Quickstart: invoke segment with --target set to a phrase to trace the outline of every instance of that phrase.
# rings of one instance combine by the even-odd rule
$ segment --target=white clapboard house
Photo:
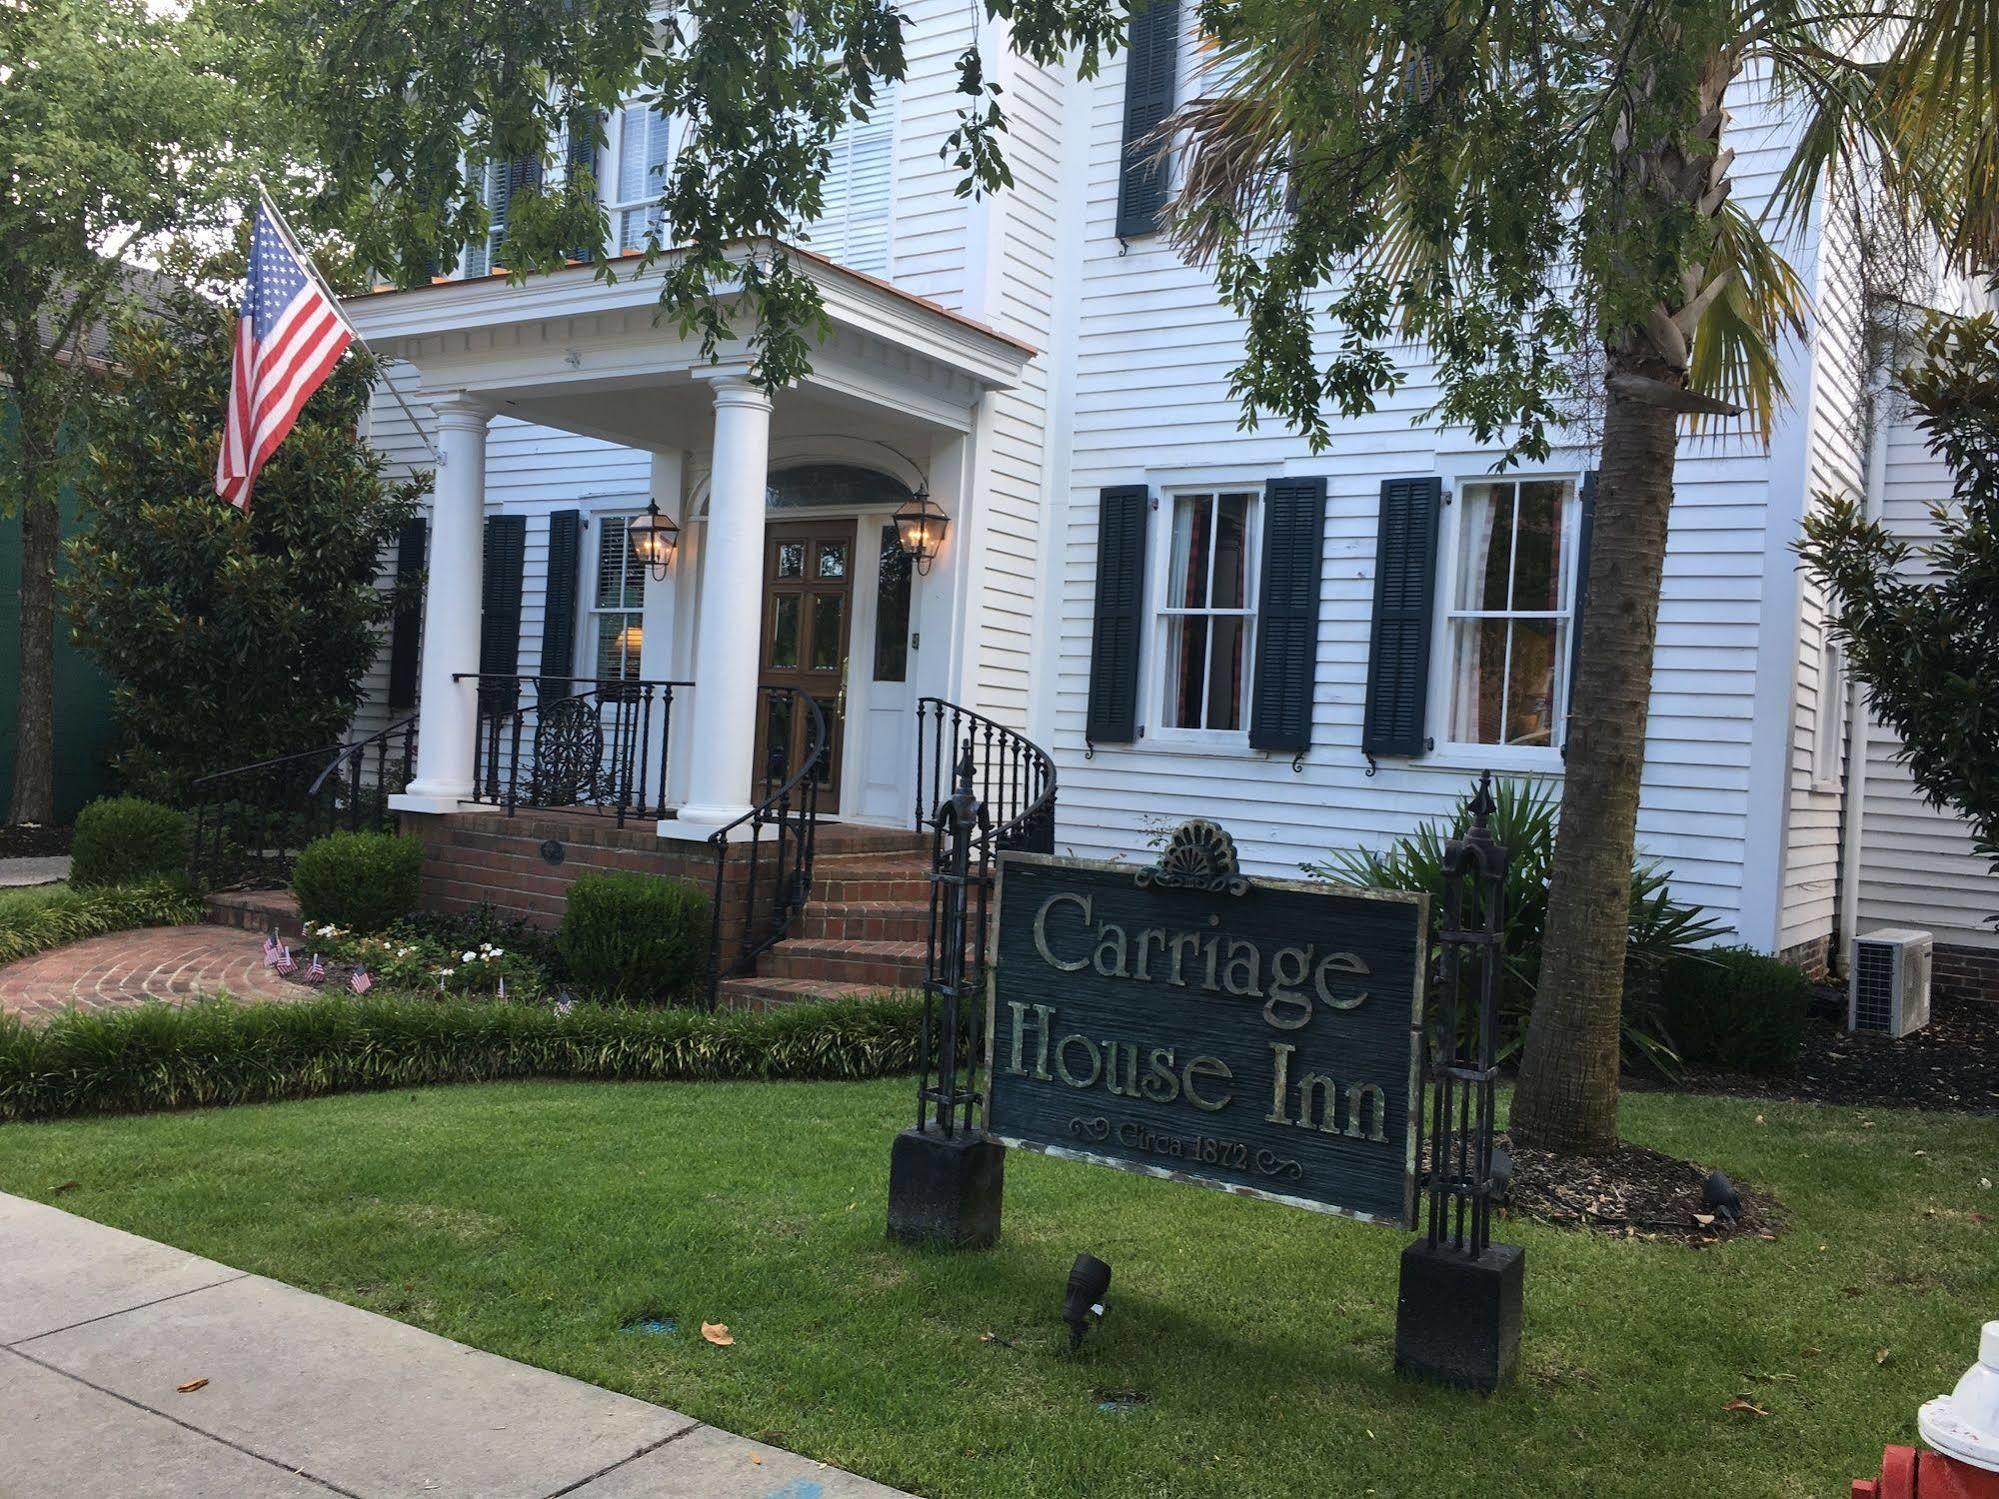
[[[972,730],[1014,782],[981,784],[1016,817],[1057,777],[1053,845],[1081,855],[1144,858],[1157,828],[1196,814],[1226,825],[1252,873],[1283,874],[1336,848],[1383,842],[1447,811],[1479,771],[1559,778],[1580,562],[1589,545],[1592,450],[1567,446],[1541,466],[1494,477],[1495,450],[1414,420],[1434,399],[1423,372],[1319,455],[1275,424],[1244,432],[1227,389],[1243,330],[1156,229],[1166,183],[1125,149],[1192,86],[1191,6],[1160,0],[1135,20],[1131,46],[1090,82],[1004,57],[1014,189],[972,201],[937,150],[956,110],[954,58],[975,39],[975,13],[945,0],[913,0],[909,78],[838,141],[822,219],[797,246],[832,321],[808,379],[770,398],[654,317],[656,278],[601,279],[588,264],[510,284],[476,244],[449,277],[347,304],[439,454],[434,495],[393,562],[427,568],[427,587],[378,663],[360,733],[416,711],[420,762],[398,805],[432,831],[436,896],[546,912],[585,847],[685,870],[796,812],[759,810],[823,736],[817,783],[818,905],[745,942],[767,997],[909,975],[914,850],[891,837],[939,794],[939,739]],[[1892,926],[1934,933],[1938,982],[1999,992],[1994,886],[1959,822],[1926,809],[1853,698],[1790,546],[1816,491],[1850,490],[1914,531],[1949,481],[1864,368],[1857,248],[1828,212],[1790,251],[1816,306],[1811,337],[1785,354],[1793,399],[1768,447],[1740,435],[1686,439],[1671,527],[1640,821],[1641,845],[1741,941],[1821,968],[1857,932]],[[680,124],[635,103],[612,118],[595,171],[609,208],[611,258],[644,244],[657,174],[675,152]],[[1771,191],[1789,126],[1770,110],[1748,106],[1727,127],[1742,201]],[[378,399],[370,437],[397,466],[432,463],[402,406]],[[553,837],[550,811],[614,803],[619,834]],[[488,176],[495,217],[557,152]],[[895,516],[927,502],[931,554],[912,567]],[[872,858],[881,881],[842,905],[825,872]],[[671,562],[653,568],[649,505],[679,528]]]

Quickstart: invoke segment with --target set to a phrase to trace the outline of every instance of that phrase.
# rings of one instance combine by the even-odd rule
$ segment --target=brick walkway
[[[263,965],[261,934],[204,924],[116,932],[43,952],[0,968],[0,1011],[27,1019],[45,1018],[69,1006],[97,1010],[159,999],[181,1004],[191,998],[224,992],[250,1000],[296,999],[314,992],[280,978]]]

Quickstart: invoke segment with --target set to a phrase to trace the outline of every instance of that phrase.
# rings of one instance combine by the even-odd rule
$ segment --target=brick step
[[[801,1003],[865,999],[883,993],[881,985],[826,980],[744,977],[723,980],[718,989],[718,1005],[729,1008],[757,1011],[770,1010]]]
[[[203,919],[206,924],[236,928],[249,931],[275,933],[282,937],[295,938],[302,934],[303,926],[295,897],[287,890],[215,892],[205,897]]]
[[[930,916],[928,903],[862,900],[858,901],[813,901],[800,913],[794,935],[803,939],[820,939],[899,942],[922,942],[927,940]]]
[[[820,857],[868,856],[882,854],[916,854],[929,847],[928,835],[905,828],[886,828],[860,824],[832,823],[820,821],[815,832],[815,849]]]
[[[876,990],[916,988],[925,976],[926,948],[922,941],[863,941],[787,938],[758,958],[757,977],[823,980],[870,985]]]
[[[927,904],[931,893],[929,864],[904,861],[896,862],[849,863],[840,861],[815,861],[812,895],[813,901],[846,904],[865,902],[901,904]]]

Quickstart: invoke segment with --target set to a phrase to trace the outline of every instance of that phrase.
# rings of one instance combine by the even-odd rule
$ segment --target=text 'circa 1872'
[[[1232,844],[1210,824],[1192,824],[1175,835],[1176,847],[1198,828],[1219,845],[1222,868],[1175,878],[1166,859],[1157,870],[1012,853],[1001,859],[988,1018],[988,1131],[1003,1143],[1407,1226],[1414,1224],[1417,1079],[1427,907],[1423,896],[1290,881],[1247,881],[1234,873]]]

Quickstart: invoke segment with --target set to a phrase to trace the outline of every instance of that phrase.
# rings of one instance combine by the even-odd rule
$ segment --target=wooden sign
[[[1231,839],[1214,823],[1189,822],[1176,831],[1159,865],[1150,867],[1009,853],[1000,858],[988,1006],[987,1133],[1007,1145],[1369,1220],[1415,1227],[1417,1125],[1427,899],[1421,895],[1241,876]]]

